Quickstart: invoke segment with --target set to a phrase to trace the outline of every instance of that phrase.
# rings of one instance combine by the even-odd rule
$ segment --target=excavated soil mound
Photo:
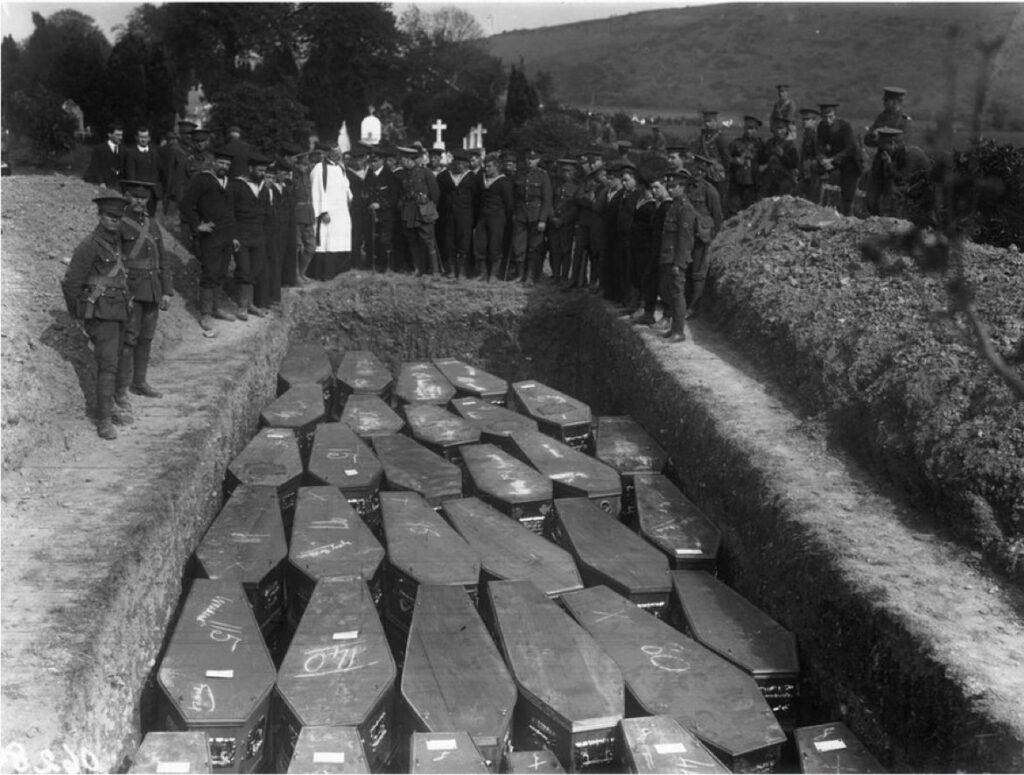
[[[910,224],[886,218],[847,219],[799,199],[782,197],[763,201],[732,219],[717,239],[711,255],[717,323],[744,354],[759,364],[806,418],[823,424],[830,438],[891,483],[973,551],[981,551],[999,569],[1024,582],[1024,404],[981,358],[960,327],[945,314],[949,304],[942,279],[921,277],[908,258],[889,252],[877,264],[864,261],[858,246],[868,238],[910,229]],[[976,304],[998,352],[1009,353],[1024,336],[1024,255],[969,243],[965,252],[966,276],[976,289]]]

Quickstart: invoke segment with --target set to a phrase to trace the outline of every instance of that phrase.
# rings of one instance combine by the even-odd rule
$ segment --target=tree
[[[357,127],[369,105],[382,95],[382,87],[393,80],[397,66],[395,52],[401,49],[402,39],[395,26],[395,19],[385,5],[372,3],[301,3],[295,13],[296,43],[301,65],[297,89],[298,99],[310,108],[310,118],[318,131],[327,136],[334,136],[344,121],[351,127]]]
[[[307,117],[308,109],[294,98],[294,88],[283,85],[269,87],[245,81],[240,81],[211,95],[214,107],[209,126],[214,132],[223,136],[229,126],[235,124],[245,129],[247,141],[267,154],[276,155],[283,141],[300,141],[304,144],[312,126]]]
[[[506,132],[510,132],[523,124],[528,120],[535,117],[539,114],[539,99],[536,91],[529,83],[523,70],[516,68],[513,64],[509,75],[507,95],[505,107],[505,118]]]

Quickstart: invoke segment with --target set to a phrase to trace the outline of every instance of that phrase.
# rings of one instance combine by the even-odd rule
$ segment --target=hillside
[[[581,108],[638,110],[666,115],[691,113],[704,106],[714,106],[733,118],[752,111],[766,116],[775,97],[774,84],[786,80],[799,107],[832,95],[843,103],[842,112],[849,117],[870,117],[879,111],[881,86],[896,83],[910,90],[904,108],[917,120],[933,120],[943,111],[947,99],[946,74],[951,60],[948,27],[956,24],[962,32],[951,52],[957,65],[958,115],[970,115],[979,58],[974,43],[1007,33],[1008,39],[996,64],[992,98],[1006,102],[1010,118],[1024,122],[1024,60],[1024,4],[929,4],[765,3],[717,5],[642,12],[600,20],[505,33],[489,38],[492,53],[508,63],[524,61],[530,76],[541,70],[551,72],[559,101]]]

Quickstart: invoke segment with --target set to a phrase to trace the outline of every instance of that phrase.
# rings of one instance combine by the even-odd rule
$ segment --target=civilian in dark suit
[[[107,140],[103,143],[94,147],[92,153],[89,165],[83,177],[86,182],[96,184],[119,192],[119,183],[123,166],[123,152],[121,148],[124,132],[123,127],[116,123],[108,126],[107,133]]]
[[[369,209],[368,170],[366,166],[368,153],[365,149],[357,146],[349,153],[345,168],[352,194],[352,198],[349,207],[352,224],[352,246],[353,266],[362,269],[371,269],[373,264],[372,225]]]
[[[155,216],[157,201],[163,197],[163,190],[160,180],[160,161],[156,152],[150,145],[150,130],[146,127],[140,127],[136,132],[135,144],[124,149],[121,180],[139,181],[152,184],[149,200],[147,204],[147,212],[150,218]]]

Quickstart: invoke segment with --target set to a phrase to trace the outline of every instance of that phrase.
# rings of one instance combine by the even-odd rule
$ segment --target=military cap
[[[585,175],[585,180],[595,179],[602,173],[608,174],[608,169],[605,167],[599,167],[591,170]]]
[[[560,165],[578,167],[579,163],[576,159],[567,157],[561,157],[556,159],[556,163]]]
[[[702,116],[718,116],[718,111],[713,109],[702,109],[701,112]]]
[[[885,98],[896,97],[901,98],[905,96],[907,90],[905,88],[893,86],[885,86],[883,95]]]
[[[621,149],[630,149],[633,147],[631,142],[627,141],[616,141],[616,148]]]
[[[481,156],[484,149],[480,148],[471,148],[466,151],[470,157],[477,156]]]
[[[763,124],[762,120],[756,116],[748,115],[744,115],[744,122],[750,124],[756,125],[758,127],[762,126]]]
[[[783,89],[787,90],[790,88],[789,84],[784,83],[780,83],[776,85],[776,89],[779,90],[783,90]]]
[[[525,151],[524,156],[525,158],[530,159],[536,158],[537,159],[541,158],[541,154],[534,148],[530,148]]]
[[[677,153],[683,156],[691,153],[690,149],[684,145],[671,145],[666,147],[666,153]]]
[[[99,212],[118,216],[121,216],[128,202],[124,197],[115,192],[110,191],[102,193],[92,199],[97,205]]]
[[[421,141],[417,139],[412,143],[412,147],[420,151],[424,150],[424,147]]]
[[[812,116],[816,117],[820,117],[820,111],[812,108],[800,108],[800,113],[804,118]]]
[[[428,155],[443,155],[447,150],[443,147],[437,147],[435,146],[428,149]]]
[[[877,135],[880,137],[889,137],[897,139],[903,136],[903,130],[893,127],[880,127],[875,130]]]
[[[289,141],[283,141],[280,146],[280,150],[284,155],[293,156],[301,155],[305,150],[304,148],[296,143]]]
[[[242,130],[236,125],[231,125],[227,130],[228,134],[236,133],[240,135]]]
[[[825,110],[830,108],[834,109],[838,107],[839,103],[836,101],[823,101],[818,103],[818,106],[821,111],[825,111]]]
[[[638,168],[633,164],[629,162],[622,162],[616,165],[617,170],[620,175],[623,173],[628,172],[634,175],[634,177],[638,176],[639,172]]]
[[[698,154],[693,154],[693,158],[697,161],[703,164],[710,165],[714,165],[714,160],[704,155]]]
[[[201,128],[198,128],[191,130],[190,135],[193,139],[198,140],[202,140],[208,138],[211,134],[209,130]]]
[[[147,181],[129,180],[119,180],[122,192],[130,193],[135,196],[148,196],[151,190],[155,188],[155,184]]]
[[[212,153],[215,158],[230,159],[234,159],[234,154],[233,149],[229,146],[222,146],[217,148],[213,149]]]
[[[271,160],[258,152],[254,151],[249,153],[247,163],[251,166],[268,165]]]
[[[396,149],[399,155],[415,158],[421,154],[422,148],[403,146],[397,146]]]
[[[190,120],[177,121],[177,125],[183,134],[186,134],[197,128],[198,128],[198,124]]]
[[[587,151],[588,157],[593,158],[603,158],[604,150],[601,146],[595,146],[590,147]]]
[[[500,157],[501,161],[516,161],[516,154],[511,151],[503,151]]]
[[[462,149],[454,149],[451,153],[453,159],[461,161],[468,161],[470,158],[470,152],[466,150]]]
[[[664,178],[666,186],[671,186],[688,182],[688,181],[693,179],[693,175],[687,170],[683,169],[676,171],[671,171],[665,174]]]

